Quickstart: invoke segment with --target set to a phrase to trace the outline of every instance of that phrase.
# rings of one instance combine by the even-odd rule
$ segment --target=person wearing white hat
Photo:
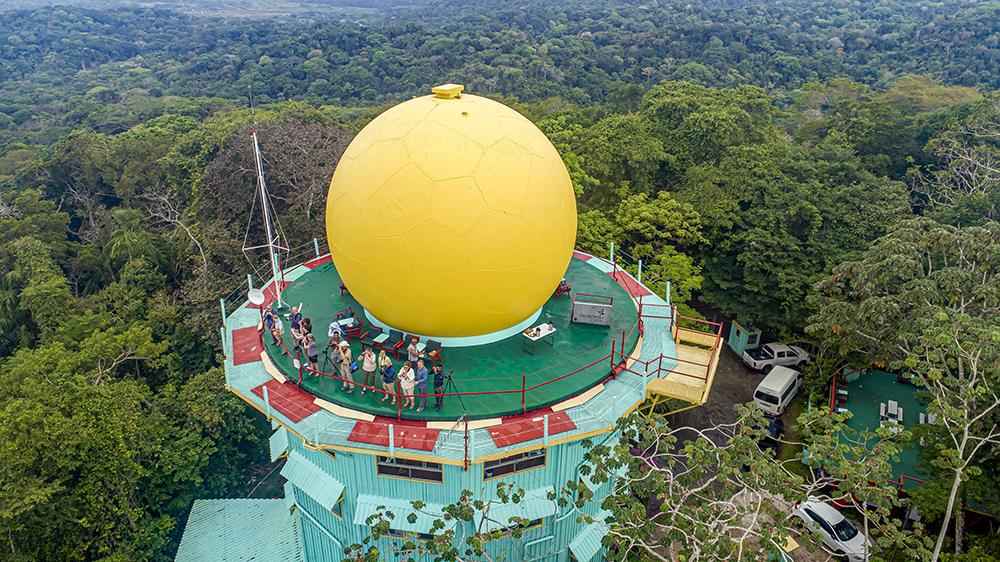
[[[353,393],[355,385],[354,384],[351,365],[353,359],[349,344],[345,341],[340,341],[340,353],[341,357],[340,362],[340,369],[341,377],[344,381],[344,386],[341,390],[346,390],[348,394]]]

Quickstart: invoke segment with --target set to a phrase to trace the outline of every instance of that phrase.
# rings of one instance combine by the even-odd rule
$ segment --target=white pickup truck
[[[742,356],[743,362],[752,369],[768,373],[775,366],[797,366],[809,361],[809,355],[800,347],[769,343],[758,348],[745,350]]]

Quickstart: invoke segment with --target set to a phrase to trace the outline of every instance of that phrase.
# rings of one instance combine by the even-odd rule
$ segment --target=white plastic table
[[[531,328],[529,332],[522,332],[523,336],[523,348],[525,352],[533,355],[536,342],[541,341],[547,343],[551,346],[554,346],[554,335],[557,330],[553,327],[550,328],[548,322],[537,327]]]

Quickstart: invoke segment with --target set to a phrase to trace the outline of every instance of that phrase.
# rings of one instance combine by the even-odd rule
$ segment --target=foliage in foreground
[[[619,420],[618,429],[602,442],[585,442],[587,450],[579,481],[570,480],[551,498],[559,515],[573,511],[580,522],[594,523],[593,513],[602,508],[611,514],[599,524],[607,528],[602,544],[609,549],[608,560],[767,560],[769,555],[778,556],[783,542],[793,534],[811,550],[822,548],[817,534],[800,530],[789,516],[794,503],[810,497],[843,502],[853,508],[859,528],[879,546],[872,554],[900,545],[902,555],[929,560],[930,544],[919,527],[904,531],[899,520],[891,518],[897,490],[887,479],[891,476],[891,464],[911,436],[908,431],[894,433],[888,428],[856,434],[847,428],[842,417],[812,409],[796,420],[806,443],[787,443],[805,449],[794,459],[778,462],[757,446],[764,434],[762,413],[753,406],[736,406],[741,418],[736,422],[701,430],[688,427],[671,428],[663,418],[649,419],[634,415]],[[436,560],[493,560],[480,545],[501,535],[485,526],[477,512],[488,512],[492,505],[519,501],[519,491],[499,482],[496,500],[488,501],[492,490],[464,491],[456,504],[445,507],[442,513],[428,512],[423,502],[413,502],[414,509],[439,518],[428,531],[428,542],[382,539],[395,515],[385,510],[370,516],[371,537],[346,549],[347,561],[371,561],[429,554]],[[499,524],[515,530],[522,522],[516,517]],[[513,540],[525,542],[534,536],[514,531]]]

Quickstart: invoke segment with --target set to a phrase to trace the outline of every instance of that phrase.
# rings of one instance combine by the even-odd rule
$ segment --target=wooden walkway
[[[675,338],[673,368],[664,365],[664,370],[656,377],[648,380],[646,390],[647,403],[640,408],[651,413],[656,405],[670,399],[680,400],[695,406],[703,404],[707,401],[710,392],[722,347],[720,338],[715,334],[683,329],[673,328],[672,333]]]

